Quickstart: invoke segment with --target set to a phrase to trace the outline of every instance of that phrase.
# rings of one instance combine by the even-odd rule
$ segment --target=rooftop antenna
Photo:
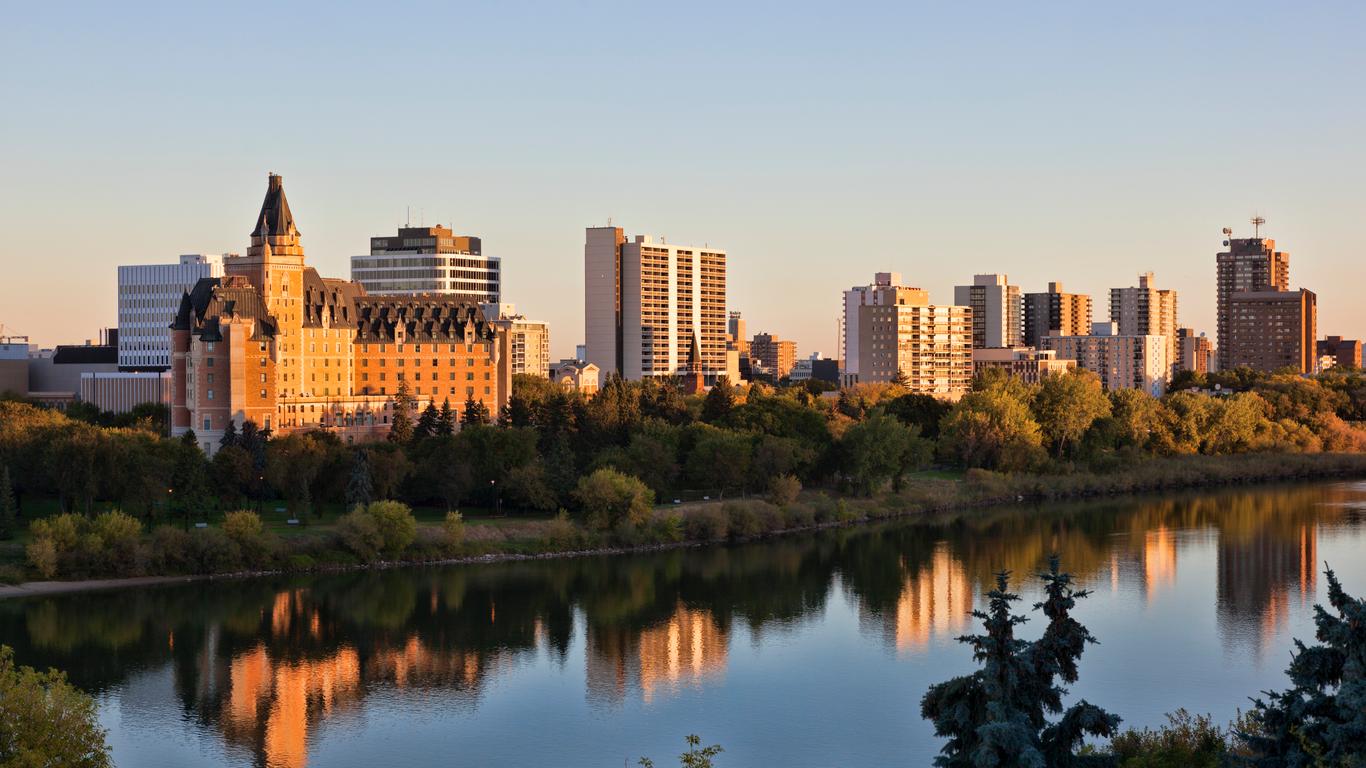
[[[1260,226],[1266,224],[1266,219],[1258,214],[1251,218],[1251,221],[1254,225],[1254,238],[1260,238],[1259,229],[1260,231]]]

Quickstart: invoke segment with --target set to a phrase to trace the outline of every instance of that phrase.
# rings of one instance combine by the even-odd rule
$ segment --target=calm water
[[[773,543],[651,555],[244,581],[0,602],[0,642],[15,646],[21,663],[67,669],[75,683],[96,693],[119,766],[618,766],[643,754],[670,759],[690,731],[725,746],[723,766],[925,766],[939,746],[917,711],[927,685],[971,668],[969,653],[953,639],[972,627],[969,615],[997,568],[1033,574],[1054,549],[1095,593],[1076,613],[1103,643],[1087,652],[1075,693],[1122,715],[1128,724],[1152,725],[1180,706],[1227,720],[1258,689],[1281,685],[1292,636],[1312,637],[1311,606],[1325,592],[1320,566],[1328,560],[1350,591],[1366,595],[1366,483],[1320,485],[993,511],[952,521],[901,523],[780,540]],[[1042,631],[1037,619],[1022,627],[1025,638]],[[1033,578],[1022,585],[1026,599],[1039,595]]]

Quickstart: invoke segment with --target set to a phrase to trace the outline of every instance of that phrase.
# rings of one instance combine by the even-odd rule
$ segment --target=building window
[[[214,400],[214,390],[211,388],[206,390],[206,398],[209,400]]]
[[[205,365],[209,367],[214,367],[214,357],[206,357],[205,360]]]
[[[211,430],[211,416],[205,416],[203,422],[203,430],[207,431]]]

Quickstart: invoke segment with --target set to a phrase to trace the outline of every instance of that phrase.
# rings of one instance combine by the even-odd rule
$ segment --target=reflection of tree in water
[[[488,680],[537,651],[563,665],[574,637],[575,615],[583,616],[588,696],[594,702],[619,703],[634,695],[650,701],[681,686],[703,686],[725,674],[732,628],[738,624],[756,638],[819,619],[836,581],[857,606],[861,627],[899,649],[914,649],[965,630],[975,594],[1002,566],[1027,575],[1041,568],[1050,552],[1060,552],[1067,569],[1102,587],[1113,575],[1150,593],[1174,582],[1181,543],[1192,529],[1218,532],[1219,621],[1228,642],[1273,631],[1289,598],[1306,599],[1313,589],[1315,524],[1342,514],[1346,506],[1320,506],[1349,491],[1322,486],[994,510],[782,538],[755,546],[700,548],[645,555],[219,582],[0,603],[0,642],[15,646],[21,664],[66,668],[77,685],[102,693],[120,685],[135,671],[171,666],[179,705],[191,717],[255,756],[257,764],[304,765],[310,734],[384,688],[429,689],[443,696],[443,705],[475,708]]]

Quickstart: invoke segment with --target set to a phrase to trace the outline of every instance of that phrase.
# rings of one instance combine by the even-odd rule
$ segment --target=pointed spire
[[[254,237],[264,237],[272,233],[282,236],[298,236],[298,232],[284,192],[282,178],[279,174],[270,173],[268,177],[268,189],[262,205],[256,229],[250,234]]]

